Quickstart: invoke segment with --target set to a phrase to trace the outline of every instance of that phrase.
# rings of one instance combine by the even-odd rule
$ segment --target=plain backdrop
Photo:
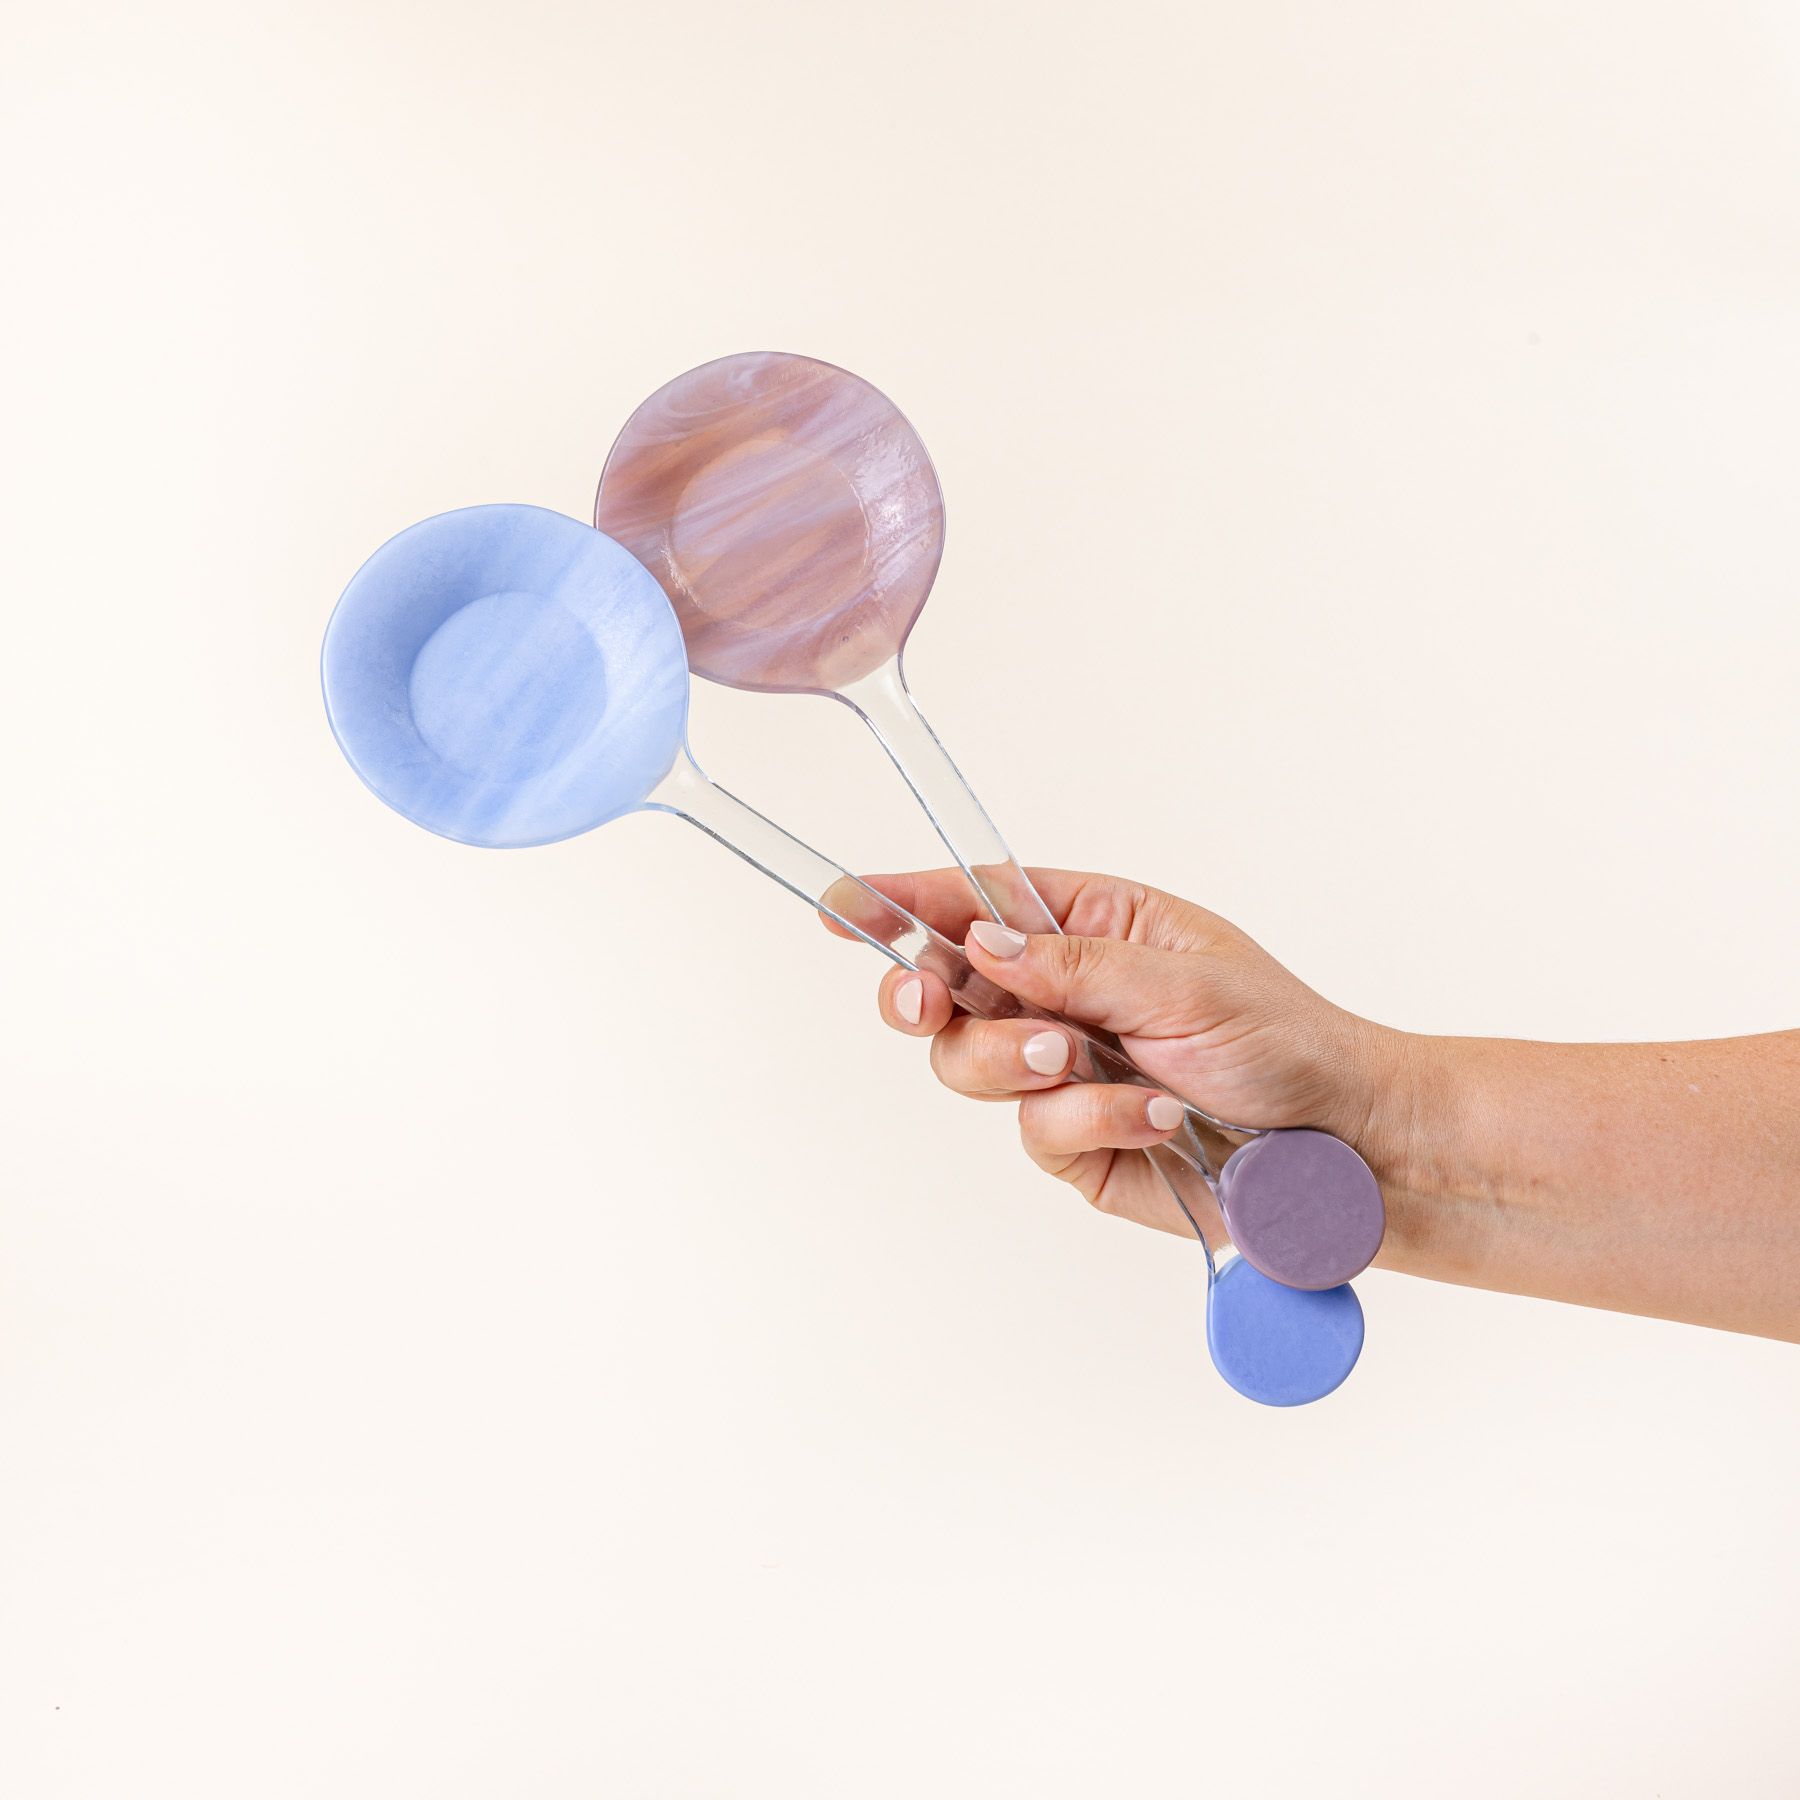
[[[1025,1165],[1006,1114],[953,1101],[873,1012],[877,962],[691,830],[649,816],[540,852],[477,853],[417,832],[360,788],[326,731],[315,666],[327,612],[366,553],[417,517],[476,501],[532,501],[584,517],[615,429],[666,378],[733,349],[792,348],[854,368],[900,402],[937,458],[952,520],[945,565],[909,660],[916,692],[1025,857],[1146,878],[1224,911],[1336,1001],[1413,1029],[1576,1038],[1720,1035],[1800,1024],[1795,498],[1800,466],[1800,24],[1787,4],[681,4],[341,0],[43,6],[6,0],[3,92],[5,961],[0,1290],[0,1790],[19,1800],[541,1796],[1790,1796],[1798,1790],[1800,1357],[1791,1347],[1370,1274],[1363,1368],[1324,1406],[1266,1413],[1223,1390],[1205,1360],[1199,1256],[1098,1215]],[[933,841],[873,743],[839,707],[699,692],[692,737],[710,771],[843,861],[879,869],[933,860]]]

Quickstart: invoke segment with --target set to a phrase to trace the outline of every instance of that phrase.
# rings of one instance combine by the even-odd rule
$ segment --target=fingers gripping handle
[[[962,1009],[982,1018],[1030,1017],[1053,1021],[1069,1034],[1074,1047],[1071,1079],[1156,1087],[1113,1045],[1073,1021],[1030,1006],[977,972],[959,947],[881,893],[821,855],[705,777],[689,757],[681,757],[646,803],[683,817],[903,967],[938,974]],[[1183,1133],[1186,1146],[1170,1145],[1211,1186],[1233,1149],[1218,1123],[1190,1106],[1194,1129]]]
[[[1372,1175],[1353,1150],[1320,1132],[1284,1130],[1255,1134],[1234,1150],[1233,1137],[1245,1137],[1189,1104],[1187,1126],[1156,1158],[1166,1168],[1173,1157],[1215,1191],[1226,1230],[1243,1257],[1276,1282],[1303,1288],[1334,1287],[1365,1267],[1382,1241],[1382,1197]],[[1074,1047],[1072,1075],[1075,1079],[1156,1087],[1112,1042],[1068,1019],[1029,1006],[974,970],[959,947],[714,784],[684,756],[645,803],[683,816],[902,966],[937,973],[965,1011],[988,1018],[1029,1017],[1052,1021],[1068,1034]]]
[[[1378,1251],[1386,1227],[1382,1198],[1373,1174],[1353,1149],[1325,1133],[1309,1130],[1251,1132],[1229,1126],[1183,1099],[1188,1115],[1183,1131],[1160,1146],[1155,1161],[1170,1175],[1172,1157],[1200,1176],[1215,1197],[1226,1231],[1241,1254],[1266,1276],[1287,1286],[1316,1290],[1336,1287],[1363,1270]],[[1029,1005],[975,970],[962,949],[860,882],[834,888],[835,916],[906,966],[938,975],[958,1005],[978,1018],[1040,1018],[1066,1031],[1074,1047],[1070,1079],[1167,1090],[1144,1074],[1115,1043],[1060,1015]],[[1179,1185],[1170,1188],[1204,1241],[1207,1236]]]
[[[929,939],[908,959],[913,967],[938,975],[961,1008],[982,1019],[1026,1018],[1054,1023],[1070,1037],[1074,1049],[1069,1080],[1142,1086],[1160,1093],[1167,1090],[1146,1076],[1120,1049],[1080,1024],[1054,1012],[1028,1004],[977,971],[961,948],[921,924]],[[1198,1171],[1211,1185],[1235,1147],[1221,1123],[1183,1100],[1195,1129],[1182,1135],[1192,1138],[1191,1145],[1172,1139],[1169,1147]]]
[[[1073,1047],[1070,1080],[1137,1085],[1163,1092],[1113,1043],[1066,1017],[1026,1003],[976,970],[960,947],[859,879],[846,876],[829,887],[818,902],[833,918],[907,968],[932,973],[944,982],[957,1006],[982,1019],[1026,1018],[1054,1023],[1069,1035]],[[1223,1125],[1184,1101],[1196,1130],[1182,1134],[1193,1141],[1186,1148],[1171,1140],[1171,1146],[1212,1185],[1234,1146]]]

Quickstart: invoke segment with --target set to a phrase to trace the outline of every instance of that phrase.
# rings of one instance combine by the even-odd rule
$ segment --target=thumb
[[[1194,957],[1118,939],[1055,935],[1027,935],[983,919],[972,923],[964,946],[978,972],[1028,1003],[1116,1033],[1159,1035],[1192,1027],[1195,996],[1191,992]]]

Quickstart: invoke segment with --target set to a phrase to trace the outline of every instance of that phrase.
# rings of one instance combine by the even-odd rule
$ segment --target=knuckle
[[[968,1039],[970,1074],[975,1083],[987,1090],[1008,1090],[1019,1085],[1013,1076],[1020,1063],[1020,1048],[1011,1032],[990,1022],[971,1027]]]
[[[1016,1055],[1008,1041],[987,1022],[963,1019],[953,1021],[932,1038],[930,1054],[932,1069],[940,1081],[961,1093],[979,1093],[1011,1088],[1010,1072]]]
[[[1027,1095],[1019,1105],[1019,1127],[1022,1144],[1039,1166],[1065,1177],[1082,1159],[1113,1151],[1134,1138],[1129,1113],[1133,1091],[1084,1083],[1072,1083]]]
[[[954,1021],[951,1026],[933,1036],[930,1043],[929,1060],[933,1075],[945,1086],[960,1091],[966,1086],[963,1070],[964,1060],[963,1033]]]
[[[1101,1178],[1085,1196],[1093,1209],[1105,1215],[1117,1217],[1125,1215],[1125,1183],[1120,1177],[1123,1158],[1115,1154],[1109,1158],[1106,1170]]]
[[[1023,1104],[1018,1109],[1018,1132],[1021,1145],[1028,1157],[1041,1168],[1051,1173],[1057,1173],[1054,1165],[1058,1158],[1045,1139],[1033,1108]]]
[[[1069,936],[1046,938],[1036,952],[1039,969],[1059,994],[1066,994],[1079,985],[1092,960],[1087,949],[1088,940]]]
[[[1029,1096],[1018,1108],[1018,1128],[1021,1144],[1028,1157],[1039,1169],[1058,1179],[1066,1180],[1083,1153],[1063,1147],[1059,1134],[1046,1130],[1046,1116],[1040,1102],[1049,1095]]]
[[[1116,1089],[1088,1084],[1070,1089],[1069,1098],[1072,1114],[1071,1125],[1091,1147],[1110,1146],[1118,1134],[1119,1110]]]
[[[1159,903],[1166,902],[1169,897],[1159,891],[1135,882],[1121,882],[1114,893],[1111,920],[1111,935],[1136,941],[1146,928],[1153,925],[1159,910]]]

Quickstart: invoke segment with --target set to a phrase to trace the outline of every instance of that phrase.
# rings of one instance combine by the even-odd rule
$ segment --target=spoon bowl
[[[643,804],[682,752],[688,701],[687,665],[680,631],[660,586],[626,550],[575,520],[534,506],[487,505],[439,515],[403,531],[373,554],[348,585],[327,627],[321,666],[327,713],[341,749],[366,784],[387,804],[429,830],[463,843],[496,849],[543,845],[586,832]]]
[[[725,357],[688,371],[658,389],[632,414],[607,457],[596,501],[596,523],[643,559],[672,601],[696,672],[740,689],[821,694],[847,703],[869,724],[995,920],[1031,934],[1062,930],[914,701],[904,675],[904,649],[936,576],[944,541],[944,505],[928,453],[902,413],[878,388],[833,365],[790,354],[762,352]],[[1360,1273],[1380,1247],[1386,1218],[1378,1184],[1354,1149],[1320,1132],[1232,1128],[1191,1106],[1189,1130],[1149,1152],[1195,1232],[1204,1237],[1173,1161],[1183,1158],[1205,1178],[1239,1252],[1264,1275],[1293,1287],[1326,1292]],[[1209,1156],[1193,1128],[1196,1121],[1252,1140],[1223,1163]]]
[[[864,678],[898,655],[929,594],[944,550],[944,507],[935,471],[918,435],[889,399],[871,384],[835,366],[780,352],[729,356],[690,370],[652,395],[635,411],[612,448],[601,478],[595,524],[637,556],[661,583],[681,623],[693,672],[727,685],[756,691],[829,694]]]
[[[501,849],[546,844],[588,831],[634,809],[666,811],[687,819],[905,968],[932,968],[951,986],[959,1005],[984,1017],[1019,1016],[1020,1003],[973,971],[958,948],[708,780],[686,751],[688,676],[681,632],[661,585],[625,550],[598,532],[540,507],[485,506],[437,516],[398,534],[367,560],[346,589],[327,627],[320,666],[328,715],[339,744],[360,777],[386,803],[425,828],[467,844]],[[1293,1404],[1337,1385],[1361,1344],[1346,1340],[1342,1299],[1320,1312],[1317,1295],[1249,1283],[1235,1262],[1216,1278],[1208,1335],[1215,1362],[1238,1391],[1273,1404]],[[1122,1079],[1135,1073],[1112,1046],[1067,1023],[1085,1079]]]

